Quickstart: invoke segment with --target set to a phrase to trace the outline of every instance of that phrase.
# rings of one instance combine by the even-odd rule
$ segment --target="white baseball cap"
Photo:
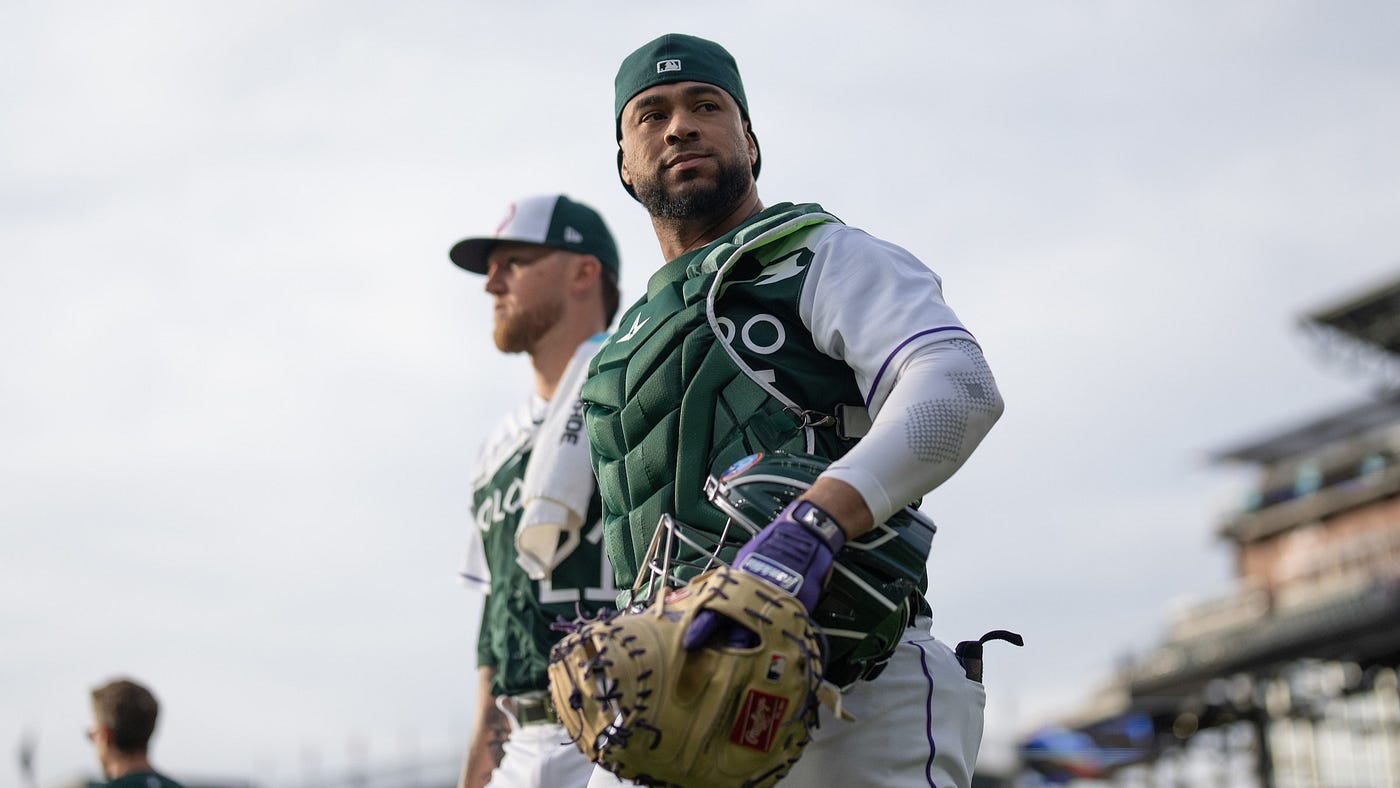
[[[594,256],[616,276],[619,271],[619,257],[615,242],[601,216],[591,208],[560,194],[530,197],[518,200],[510,205],[508,212],[493,236],[464,239],[453,246],[448,255],[454,263],[467,271],[485,274],[488,268],[488,255],[496,243],[503,241],[529,243]]]

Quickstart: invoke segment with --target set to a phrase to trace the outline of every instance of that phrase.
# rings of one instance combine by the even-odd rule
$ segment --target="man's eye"
[[[718,104],[713,102],[704,102],[697,107],[697,111],[715,111],[719,109]]]
[[[647,123],[661,120],[663,116],[659,111],[652,111],[643,115],[640,119],[640,123]]]

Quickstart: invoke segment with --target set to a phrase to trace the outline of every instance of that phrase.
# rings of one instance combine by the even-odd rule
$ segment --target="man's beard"
[[[496,320],[493,330],[493,339],[500,352],[508,353],[531,352],[537,342],[555,326],[563,316],[564,304],[562,300],[556,299],[524,310],[515,315]]]
[[[716,160],[718,165],[713,186],[708,187],[686,180],[677,185],[686,187],[682,193],[673,193],[660,172],[655,178],[635,183],[634,188],[638,199],[653,217],[675,220],[692,220],[722,217],[730,213],[740,202],[750,188],[749,179],[750,165],[745,157],[731,162]]]

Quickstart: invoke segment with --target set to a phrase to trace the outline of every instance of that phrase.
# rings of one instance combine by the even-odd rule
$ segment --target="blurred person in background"
[[[475,528],[471,528],[462,582],[485,595],[478,645],[478,704],[473,733],[458,788],[492,785],[549,788],[586,785],[592,765],[574,746],[554,712],[548,692],[547,668],[550,649],[564,633],[550,627],[555,621],[593,614],[614,604],[613,573],[602,547],[601,506],[592,472],[579,395],[587,367],[617,309],[619,256],[611,233],[596,211],[561,194],[517,200],[492,236],[465,239],[451,248],[450,259],[466,271],[485,276],[484,291],[492,297],[494,342],[500,352],[527,354],[533,371],[533,392],[516,410],[499,421],[479,452],[471,488]]]
[[[159,708],[157,700],[147,687],[125,678],[113,680],[93,690],[91,696],[94,723],[87,734],[94,747],[104,775],[112,788],[184,788],[180,784],[156,771],[149,761],[149,745],[156,726]]]

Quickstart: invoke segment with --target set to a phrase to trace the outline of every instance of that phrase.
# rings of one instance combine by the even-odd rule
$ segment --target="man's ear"
[[[602,262],[593,255],[581,255],[577,258],[572,285],[572,289],[576,292],[585,292],[593,287],[600,279],[602,275]]]
[[[625,162],[625,158],[620,147],[618,159],[619,165],[619,172],[621,179],[626,186],[630,188],[634,188],[629,171]]]
[[[751,167],[758,162],[758,147],[751,133],[751,124],[747,121],[744,122],[744,130],[749,159]]]

